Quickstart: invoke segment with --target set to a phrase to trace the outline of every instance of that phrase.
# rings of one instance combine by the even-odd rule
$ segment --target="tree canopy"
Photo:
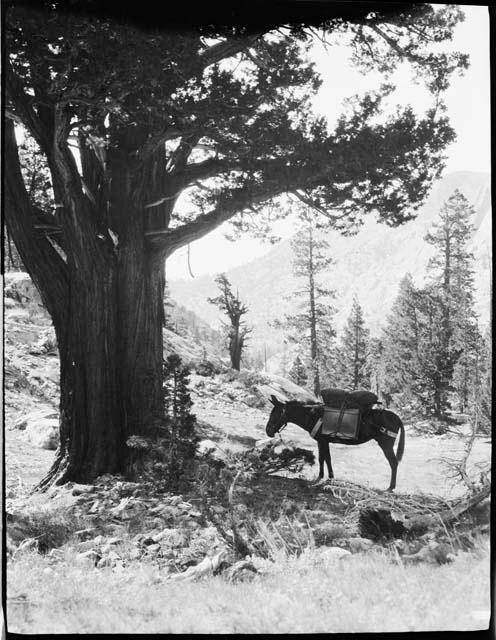
[[[14,2],[7,12],[6,41],[7,53],[7,113],[28,128],[48,158],[54,182],[68,182],[86,196],[98,231],[110,242],[108,230],[123,232],[118,198],[112,192],[112,174],[120,169],[112,150],[124,147],[135,178],[128,196],[142,203],[147,220],[145,230],[150,244],[168,254],[236,215],[235,225],[265,233],[275,210],[265,207],[281,193],[292,192],[341,229],[353,228],[372,209],[389,225],[410,219],[442,167],[443,148],[455,138],[438,98],[454,70],[466,67],[466,56],[433,52],[432,44],[448,40],[461,15],[458,8],[411,4],[379,5],[376,11],[363,2],[347,15],[344,3],[336,3],[313,24],[285,25],[284,14],[277,25],[204,25],[173,31],[120,22],[84,11],[63,11],[65,2],[39,2],[39,10]],[[387,77],[400,63],[407,61],[435,95],[433,108],[421,118],[407,105],[383,122],[378,119],[383,99],[393,89],[389,84],[354,100],[333,131],[328,131],[325,120],[312,114],[310,99],[321,83],[308,55],[316,28],[332,44],[337,36],[347,35],[355,60],[364,70],[378,69]],[[58,156],[77,144],[81,158],[80,171],[67,176]],[[183,191],[188,190],[194,206],[188,214],[174,206]]]

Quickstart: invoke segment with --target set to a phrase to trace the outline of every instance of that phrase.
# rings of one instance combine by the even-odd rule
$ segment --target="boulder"
[[[52,408],[47,406],[30,412],[22,415],[15,420],[13,422],[9,427],[11,429],[26,430],[29,425],[34,422],[45,419],[54,419],[58,418],[58,411]]]
[[[26,301],[30,301],[38,305],[42,305],[41,299],[38,291],[27,273],[23,272],[6,272],[4,278],[5,285],[4,292],[5,297],[13,299],[21,302]]]
[[[40,413],[35,411],[22,417],[18,422],[16,427],[25,431],[25,435],[28,441],[35,446],[46,449],[53,450],[57,449],[59,442],[59,421],[57,416],[57,412],[51,411],[49,415]]]

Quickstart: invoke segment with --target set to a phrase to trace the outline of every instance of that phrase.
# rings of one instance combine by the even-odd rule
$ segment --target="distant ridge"
[[[335,323],[338,331],[349,313],[354,295],[358,297],[373,333],[377,333],[385,321],[397,292],[399,282],[406,272],[410,272],[417,283],[421,284],[432,249],[423,239],[443,204],[457,188],[461,190],[476,210],[473,222],[475,230],[471,245],[476,259],[477,311],[483,324],[489,321],[489,282],[491,247],[491,208],[490,175],[485,173],[461,171],[448,174],[435,184],[427,201],[419,210],[416,220],[392,229],[369,218],[356,236],[344,237],[333,230],[324,233],[330,244],[330,253],[336,261],[324,280],[326,285],[337,291]],[[292,271],[292,253],[289,239],[285,240],[257,259],[227,271],[227,275],[251,310],[246,319],[254,326],[251,344],[256,347],[272,342],[280,343],[282,334],[269,325],[270,321],[294,309],[294,299],[286,300],[284,296],[291,296],[296,284]],[[172,280],[168,283],[171,295],[178,303],[192,310],[215,328],[219,325],[220,315],[217,309],[205,300],[216,291],[213,275],[206,275],[190,281]]]

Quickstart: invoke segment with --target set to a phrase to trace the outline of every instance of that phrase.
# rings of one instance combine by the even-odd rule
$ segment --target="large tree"
[[[245,2],[218,21],[210,4],[187,16],[189,28],[167,29],[150,7],[121,5],[118,20],[104,13],[108,3],[44,0],[34,3],[11,1],[5,15],[5,208],[8,230],[53,320],[60,350],[60,448],[46,481],[87,480],[103,472],[116,472],[125,469],[127,435],[144,433],[149,417],[161,412],[164,265],[167,256],[230,219],[243,231],[253,221],[264,234],[275,210],[267,206],[282,193],[293,192],[339,230],[355,228],[366,214],[377,211],[382,221],[394,226],[413,217],[443,167],[443,150],[454,138],[440,99],[453,71],[467,66],[466,56],[439,52],[438,44],[449,40],[462,15],[456,7],[400,3],[317,3],[311,21],[298,14],[301,4],[278,5],[274,14],[255,3],[251,15]],[[433,93],[433,109],[420,117],[408,105],[381,119],[382,99],[392,91],[388,84],[353,101],[333,129],[312,113],[310,101],[321,83],[308,55],[313,36],[326,37],[332,47],[336,37],[345,38],[361,68],[381,70],[386,81],[397,66],[406,62]],[[14,122],[28,130],[48,163],[55,200],[53,210],[47,212],[54,234],[35,227],[36,215],[22,175]],[[142,12],[147,28],[125,21],[128,9]],[[191,207],[177,206],[180,195],[188,193]],[[166,12],[165,25],[172,26],[175,10]]]

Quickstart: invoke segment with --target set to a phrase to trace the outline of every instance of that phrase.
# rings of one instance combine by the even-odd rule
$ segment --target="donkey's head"
[[[280,401],[272,394],[269,401],[273,404],[273,406],[266,428],[266,432],[269,437],[273,437],[278,432],[287,424],[286,408],[286,404]]]

